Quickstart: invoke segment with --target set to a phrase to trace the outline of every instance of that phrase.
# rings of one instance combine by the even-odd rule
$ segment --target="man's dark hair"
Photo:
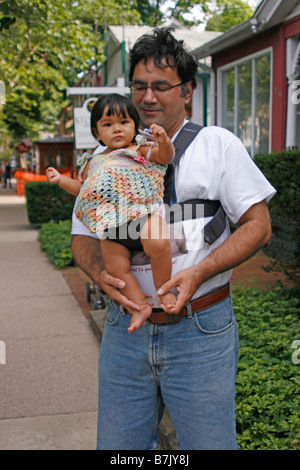
[[[132,81],[134,70],[137,64],[142,61],[146,64],[149,59],[153,59],[154,65],[159,68],[174,67],[176,68],[180,80],[184,83],[191,81],[193,88],[196,88],[196,77],[198,66],[197,59],[186,49],[182,40],[177,40],[171,33],[175,29],[162,27],[163,28],[156,28],[152,34],[146,34],[140,37],[136,42],[130,52],[130,64],[129,79]]]
[[[140,121],[139,116],[135,107],[133,103],[126,97],[121,95],[115,94],[108,94],[102,96],[97,100],[92,109],[90,125],[92,134],[96,138],[95,131],[97,127],[97,123],[102,117],[106,106],[108,107],[107,114],[108,116],[121,114],[125,119],[128,114],[132,118],[135,124],[135,131],[137,135],[139,127]],[[101,142],[100,140],[100,144],[105,145]]]

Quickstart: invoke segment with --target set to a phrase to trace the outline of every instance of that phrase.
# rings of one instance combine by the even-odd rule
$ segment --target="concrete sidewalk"
[[[99,350],[99,342],[81,311],[77,302],[61,273],[52,266],[43,252],[37,239],[37,231],[32,229],[27,220],[25,199],[14,195],[14,190],[0,188],[0,393],[0,450],[94,450],[96,446],[97,384],[97,366]]]

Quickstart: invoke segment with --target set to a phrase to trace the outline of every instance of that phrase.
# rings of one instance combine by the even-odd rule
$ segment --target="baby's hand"
[[[152,132],[151,132],[153,136],[159,143],[166,143],[168,139],[167,133],[166,132],[164,128],[158,125],[154,124],[153,123],[150,127],[150,128]]]
[[[47,179],[50,183],[54,184],[58,184],[61,177],[61,175],[55,168],[51,167],[50,167],[46,169],[46,173]]]

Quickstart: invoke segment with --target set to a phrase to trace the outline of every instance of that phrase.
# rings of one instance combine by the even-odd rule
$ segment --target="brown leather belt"
[[[201,297],[189,303],[190,309],[191,314],[192,314],[213,306],[221,302],[227,298],[230,294],[230,287],[229,282],[227,285],[219,289]],[[188,315],[188,307],[184,306],[181,311],[177,314],[171,314],[167,313],[160,309],[153,308],[152,313],[148,320],[151,324],[178,323],[184,317]]]

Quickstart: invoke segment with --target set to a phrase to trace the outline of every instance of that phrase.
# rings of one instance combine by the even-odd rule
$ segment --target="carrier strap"
[[[219,238],[226,228],[226,215],[220,201],[215,201],[199,199],[194,199],[172,205],[167,218],[167,222],[171,224],[184,220],[197,218],[201,212],[202,217],[212,217],[209,223],[206,224],[204,228],[204,241],[210,245],[214,243]],[[168,165],[167,171],[165,177],[164,183],[165,187],[164,200],[165,204],[170,204],[175,168],[178,164],[182,155],[203,128],[202,126],[189,122],[182,128],[182,129],[174,141],[175,152],[175,156],[172,163]],[[184,206],[189,204],[189,209],[185,211]],[[200,210],[196,208],[200,205],[202,206]]]
[[[199,125],[194,123],[188,122],[181,130],[175,140],[173,144],[175,148],[175,156],[172,163],[174,164],[174,166],[178,165],[180,159],[183,154],[188,147],[198,134],[203,128],[203,127]]]
[[[185,151],[189,146],[201,130],[202,126],[189,122],[181,129],[181,130],[176,138],[173,143],[175,150],[175,156],[172,162],[168,166],[165,176],[164,181],[164,185],[165,189],[164,194],[164,202],[170,206],[173,183],[175,167],[179,162],[181,157]]]
[[[190,220],[200,218],[212,217],[212,219],[205,225],[203,229],[204,241],[210,245],[212,245],[223,233],[226,227],[226,214],[220,202],[221,201],[197,199],[189,200],[179,203],[173,204],[170,208],[166,210],[166,220],[168,224],[172,224],[184,221],[185,220]]]

